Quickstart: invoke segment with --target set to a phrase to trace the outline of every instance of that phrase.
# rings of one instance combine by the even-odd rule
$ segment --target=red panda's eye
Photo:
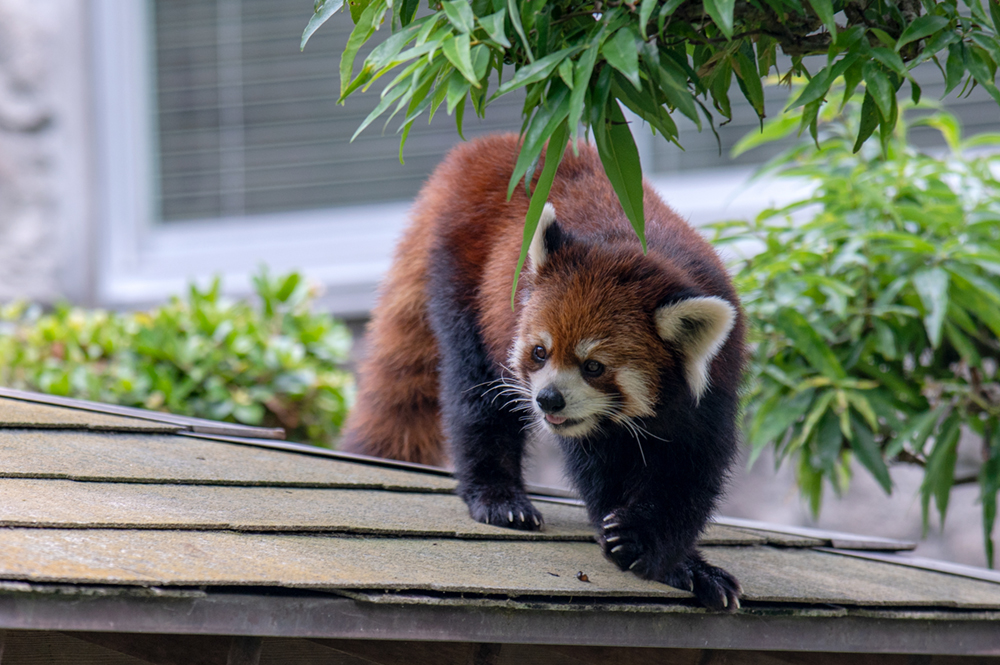
[[[538,362],[544,362],[547,356],[546,350],[543,346],[539,345],[534,347],[532,354],[533,359]]]
[[[588,360],[583,365],[583,372],[586,376],[594,378],[599,376],[604,373],[605,366],[596,360]]]

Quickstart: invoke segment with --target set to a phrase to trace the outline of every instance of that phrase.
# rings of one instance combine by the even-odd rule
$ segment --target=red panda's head
[[[630,427],[636,425],[636,419],[656,414],[663,376],[676,368],[696,403],[708,388],[708,365],[724,343],[734,323],[736,311],[724,298],[702,295],[692,289],[684,275],[659,260],[618,244],[579,240],[564,232],[555,221],[555,209],[547,203],[529,251],[530,288],[526,292],[510,357],[511,368],[530,393],[531,408],[539,421],[562,437],[583,438],[597,431],[607,421]]]

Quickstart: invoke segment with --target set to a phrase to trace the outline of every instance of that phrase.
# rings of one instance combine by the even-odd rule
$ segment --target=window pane
[[[156,58],[159,158],[159,212],[162,221],[210,218],[322,208],[363,203],[410,200],[450,146],[458,141],[454,122],[442,106],[429,127],[425,116],[415,123],[404,152],[405,166],[398,162],[398,116],[382,134],[383,121],[374,123],[351,144],[350,137],[377,102],[384,81],[377,82],[367,94],[353,95],[344,106],[337,106],[339,57],[353,25],[348,14],[339,13],[314,35],[304,53],[299,51],[299,39],[312,10],[313,0],[160,0],[155,3]],[[465,115],[465,137],[492,131],[518,131],[522,98],[513,97],[490,105],[487,122],[480,122],[469,106]]]

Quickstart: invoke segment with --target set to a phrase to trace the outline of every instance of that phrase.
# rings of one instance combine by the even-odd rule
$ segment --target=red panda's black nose
[[[547,413],[554,413],[562,410],[565,406],[565,401],[563,396],[558,389],[551,385],[542,389],[536,397],[536,402],[543,411]]]

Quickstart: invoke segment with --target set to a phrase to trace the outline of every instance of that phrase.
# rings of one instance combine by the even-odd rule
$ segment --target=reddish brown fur
[[[506,199],[507,184],[520,147],[516,135],[500,135],[465,143],[452,151],[431,177],[414,206],[411,225],[398,246],[393,266],[385,281],[369,328],[371,356],[360,367],[361,388],[357,405],[348,421],[344,447],[357,452],[436,465],[445,459],[438,404],[438,349],[428,321],[426,288],[433,252],[444,250],[456,254],[460,286],[478,314],[479,327],[491,361],[506,365],[519,322],[532,321],[533,333],[545,328],[556,338],[570,339],[570,331],[593,330],[593,337],[612,337],[614,357],[630,359],[629,365],[643,367],[651,374],[673,361],[656,333],[651,315],[660,295],[689,287],[736,302],[720,261],[703,239],[658,198],[647,182],[644,193],[649,254],[644,257],[593,147],[580,143],[578,157],[568,148],[549,196],[561,228],[571,235],[599,239],[603,246],[616,249],[614,265],[586,274],[569,271],[560,279],[578,281],[567,291],[573,299],[552,308],[544,289],[533,295],[527,312],[519,298],[517,312],[511,310],[510,295],[514,269],[523,239],[523,223],[529,201],[520,183],[509,203]],[[742,365],[740,357],[725,358],[725,349],[713,369],[713,378],[736,386]],[[623,268],[642,273],[642,279],[623,287],[615,280]],[[732,335],[742,340],[742,317]],[[531,286],[532,274],[526,269],[521,277]],[[572,346],[555,352],[573,354]]]

